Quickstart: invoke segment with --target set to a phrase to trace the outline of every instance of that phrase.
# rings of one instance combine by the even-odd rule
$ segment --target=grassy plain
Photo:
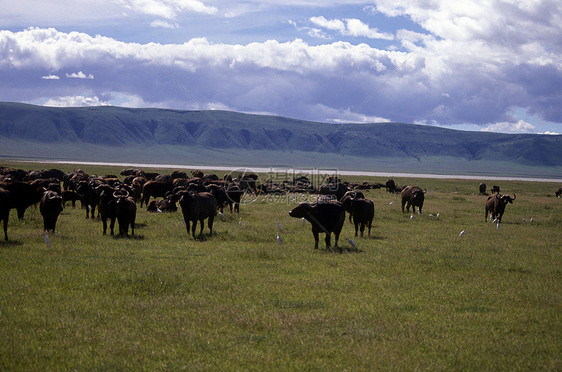
[[[562,370],[562,200],[553,197],[558,184],[516,181],[496,181],[504,192],[518,195],[513,205],[508,205],[501,228],[484,220],[484,197],[476,195],[479,181],[400,178],[397,184],[416,184],[428,190],[422,217],[401,213],[399,196],[373,189],[365,195],[375,202],[375,222],[370,238],[355,238],[353,226],[346,221],[340,242],[344,253],[322,249],[314,250],[310,226],[288,216],[288,211],[297,203],[291,198],[266,199],[262,197],[241,207],[241,214],[215,220],[216,235],[196,242],[186,234],[181,214],[150,214],[139,207],[135,238],[104,237],[100,220],[86,220],[84,209],[67,207],[58,221],[56,234],[50,236],[50,248],[46,244],[38,209],[30,206],[22,222],[11,211],[8,242],[0,242],[0,369],[7,370],[478,370]],[[89,174],[120,173],[118,168],[83,166]],[[383,182],[375,178],[343,176],[343,180]],[[275,218],[281,226],[282,245],[277,244]],[[14,166],[29,169],[50,168],[48,164]],[[359,249],[353,249],[346,238],[354,239]],[[67,171],[77,166],[52,166]]]

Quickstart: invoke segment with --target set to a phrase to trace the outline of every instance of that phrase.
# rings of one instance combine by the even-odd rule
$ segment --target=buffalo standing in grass
[[[18,181],[14,181],[10,182],[6,182],[0,183],[0,187],[10,192],[12,203],[12,207],[17,210],[18,217],[21,221],[24,217],[25,210],[30,206],[39,202],[41,199],[45,190],[42,188],[38,189],[26,182]]]
[[[143,186],[143,192],[141,202],[141,208],[143,205],[148,205],[150,197],[165,197],[167,193],[172,191],[173,187],[173,184],[170,176],[170,182],[157,181],[155,180],[146,182]]]
[[[63,211],[62,198],[59,194],[53,191],[45,191],[40,201],[40,212],[43,218],[44,226],[44,231],[54,233],[57,221],[60,214]]]
[[[136,219],[136,213],[137,209],[136,204],[133,198],[129,197],[128,192],[120,190],[114,193],[115,200],[116,206],[116,216],[119,226],[119,232],[121,236],[128,236],[128,231],[130,225],[131,228],[131,235],[134,236],[135,223]]]
[[[331,248],[331,233],[334,233],[335,237],[335,246],[337,249],[339,237],[345,220],[345,211],[343,207],[340,203],[329,203],[331,202],[311,204],[304,202],[299,204],[289,212],[290,217],[300,218],[304,218],[312,224],[312,231],[315,241],[314,249],[318,249],[319,239],[319,233],[326,233],[325,239],[326,249]]]
[[[500,187],[496,185],[493,185],[491,189],[492,196],[495,192],[495,194],[499,194],[500,192]]]
[[[345,193],[341,201],[340,201],[344,207],[345,211],[350,214],[349,215],[349,222],[351,223],[352,221],[353,211],[351,207],[352,201],[355,199],[363,199],[365,198],[364,194],[360,191],[358,191],[352,190]]]
[[[421,215],[424,201],[425,194],[423,190],[416,186],[407,186],[402,190],[401,195],[401,203],[402,213],[404,212],[404,208],[406,205],[406,211],[410,212],[409,211],[410,206],[412,206],[412,213],[415,213],[415,208],[418,207],[418,214]]]
[[[229,206],[231,213],[239,213],[240,209],[240,203],[242,195],[244,192],[240,186],[234,182],[228,185],[226,191],[226,201]]]
[[[491,196],[487,198],[485,209],[485,222],[490,214],[492,221],[500,223],[505,210],[505,208],[508,203],[512,203],[516,199],[516,195],[514,194],[513,198],[507,195],[496,194],[495,196]]]
[[[396,191],[396,185],[394,180],[392,179],[387,179],[385,183],[385,187],[387,192],[391,193],[395,193]]]
[[[370,236],[371,229],[374,216],[374,205],[372,201],[367,199],[352,199],[351,202],[351,208],[353,217],[353,221],[355,226],[355,236],[359,235],[358,234],[358,229],[360,229],[361,238],[363,237],[364,231],[366,226],[368,229],[368,235]]]
[[[10,195],[10,192],[0,188],[0,221],[3,221],[3,225],[5,240],[8,241],[8,237],[7,233],[10,209],[12,208],[12,203]]]
[[[555,192],[556,197],[560,198],[562,194],[562,187],[561,187],[556,191]]]
[[[213,230],[213,222],[217,212],[217,202],[214,196],[208,192],[201,192],[197,193],[192,191],[181,191],[179,194],[179,203],[181,207],[188,235],[190,232],[190,221],[192,224],[191,229],[191,233],[194,239],[196,239],[195,233],[196,229],[197,221],[199,221],[201,225],[199,237],[203,237],[204,220],[208,218],[208,227],[212,236]]]
[[[98,210],[100,214],[102,220],[103,230],[103,235],[106,235],[107,231],[107,220],[111,221],[110,222],[110,234],[114,236],[114,229],[115,223],[117,216],[117,210],[116,199],[114,195],[116,190],[112,187],[108,185],[99,185],[96,190],[99,195],[99,199]]]
[[[479,194],[482,195],[486,195],[486,191],[487,187],[485,183],[480,183],[479,188]]]

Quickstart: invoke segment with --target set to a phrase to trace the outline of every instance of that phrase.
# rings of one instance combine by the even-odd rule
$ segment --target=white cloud
[[[51,75],[42,76],[41,78],[45,80],[59,80],[60,78],[59,76],[50,74]]]
[[[125,7],[139,13],[151,15],[168,19],[174,19],[178,14],[185,13],[196,13],[212,15],[217,13],[217,8],[212,6],[206,6],[203,2],[196,0],[123,0],[120,2],[124,3]]]
[[[548,131],[544,131],[546,132],[538,133],[536,134],[552,135],[560,135],[560,133]]]
[[[5,77],[0,88],[0,100],[36,101],[42,97],[73,97],[77,85],[90,96],[102,97],[101,102],[115,102],[106,96],[107,92],[118,92],[135,98],[124,100],[124,104],[180,108],[196,108],[192,96],[206,107],[228,107],[234,110],[249,112],[265,112],[313,120],[362,121],[366,118],[387,118],[393,121],[438,123],[442,125],[469,123],[502,130],[499,126],[493,127],[488,123],[516,123],[523,116],[512,115],[512,107],[521,107],[540,118],[556,123],[562,122],[562,108],[559,104],[562,78],[562,56],[556,48],[547,54],[540,54],[540,45],[512,49],[476,37],[472,40],[448,39],[440,35],[402,30],[395,35],[402,44],[402,51],[377,49],[365,43],[357,44],[339,41],[312,45],[300,39],[284,42],[273,40],[240,44],[210,42],[208,38],[194,38],[179,44],[142,43],[124,42],[108,37],[77,32],[60,32],[53,28],[31,28],[18,32],[0,31],[0,71]],[[37,71],[48,71],[57,76],[69,70],[68,77],[95,78],[95,82],[77,79],[69,87],[62,84],[42,84],[49,87],[26,90],[18,89],[25,80],[37,80]],[[326,27],[310,28],[305,31],[319,34],[342,29],[337,22],[326,21]],[[537,126],[536,132],[553,128]],[[344,30],[348,33],[348,23],[343,21]],[[513,124],[504,131],[515,130]],[[522,126],[518,131],[529,131]]]
[[[364,37],[372,39],[378,39],[393,40],[394,36],[387,33],[382,33],[375,29],[371,28],[360,20],[352,18],[340,20],[341,19],[335,19],[329,20],[322,16],[318,17],[311,17],[310,20],[315,25],[331,30],[336,31],[345,36]]]
[[[171,23],[166,21],[160,20],[156,20],[152,22],[151,22],[150,26],[154,28],[176,29],[180,27],[179,26],[177,23]]]
[[[522,120],[520,120],[516,123],[502,122],[489,125],[486,127],[482,128],[482,131],[489,132],[493,132],[516,133],[535,133],[535,128],[533,125]]]
[[[98,106],[106,106],[111,105],[107,102],[102,101],[96,96],[92,97],[76,96],[65,96],[63,97],[56,97],[48,99],[43,105],[45,106],[60,107],[75,107]]]
[[[68,78],[85,79],[94,79],[94,76],[91,74],[86,75],[81,71],[80,71],[76,73],[66,73],[66,77]]]

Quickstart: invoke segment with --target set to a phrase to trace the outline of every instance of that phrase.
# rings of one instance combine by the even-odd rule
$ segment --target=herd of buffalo
[[[107,234],[108,227],[112,236],[117,221],[120,235],[134,234],[137,204],[151,212],[176,212],[180,205],[188,234],[196,238],[196,225],[200,224],[199,236],[203,235],[205,219],[212,236],[214,218],[228,207],[231,213],[238,213],[242,196],[246,194],[283,194],[291,192],[321,194],[315,203],[302,202],[289,212],[290,216],[307,220],[311,225],[317,249],[321,232],[326,234],[325,242],[327,248],[331,246],[331,234],[334,234],[336,247],[345,219],[345,213],[349,213],[349,221],[355,224],[355,235],[363,235],[366,228],[370,234],[374,213],[374,203],[366,198],[361,190],[385,188],[389,193],[401,193],[401,209],[421,214],[426,193],[417,186],[398,187],[392,179],[388,179],[385,184],[375,183],[349,184],[336,177],[328,177],[317,189],[306,176],[295,177],[291,180],[277,183],[269,180],[262,183],[256,174],[242,172],[235,177],[228,173],[221,179],[215,174],[204,174],[200,171],[193,171],[190,176],[182,170],[167,174],[152,173],[137,169],[126,169],[121,172],[122,179],[115,175],[93,176],[79,169],[66,173],[56,169],[33,171],[0,167],[0,219],[3,223],[5,240],[9,240],[7,231],[10,210],[15,208],[19,219],[23,219],[25,210],[30,206],[38,203],[46,232],[54,232],[58,217],[66,203],[80,202],[86,213],[86,218],[94,218],[96,210],[103,227],[102,234]],[[501,195],[498,186],[493,186],[485,204],[485,217],[500,223],[507,204],[515,200],[516,196]],[[482,183],[479,187],[480,194],[486,195],[486,185]],[[562,187],[555,192],[557,197],[562,196]]]

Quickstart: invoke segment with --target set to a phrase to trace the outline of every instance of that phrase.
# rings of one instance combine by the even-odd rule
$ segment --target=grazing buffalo
[[[44,231],[50,232],[54,233],[58,217],[63,209],[62,201],[62,197],[57,193],[53,191],[45,191],[40,201],[40,212],[43,218],[44,226]]]
[[[404,211],[404,205],[409,213],[410,206],[412,206],[412,213],[415,213],[415,208],[418,207],[418,214],[421,215],[424,201],[424,191],[420,188],[416,186],[406,186],[401,193],[401,202],[402,214]]]
[[[38,189],[26,182],[18,181],[14,181],[10,182],[6,182],[0,183],[0,187],[11,193],[12,207],[17,210],[18,217],[21,221],[24,217],[25,210],[30,206],[39,202],[41,199],[45,190],[42,188]]]
[[[361,191],[357,191],[354,190],[346,192],[346,193],[342,199],[341,202],[346,212],[349,213],[349,222],[351,223],[352,221],[353,211],[351,207],[352,201],[352,200],[357,199],[365,199],[364,195]]]
[[[562,193],[562,187],[561,187],[556,191],[555,192],[556,197],[559,197],[557,198],[561,197]]]
[[[479,194],[482,195],[486,195],[486,189],[487,187],[485,183],[480,183],[479,188]]]
[[[79,201],[80,200],[80,196],[74,191],[69,190],[65,190],[61,192],[61,195],[63,199],[63,207],[67,206],[66,205],[66,202],[70,201],[72,203],[72,207],[74,208],[77,200]]]
[[[360,230],[361,237],[363,237],[365,227],[368,227],[368,234],[370,237],[370,233],[374,216],[374,205],[372,201],[367,199],[352,199],[351,202],[351,208],[353,217],[353,221],[355,226],[355,236],[359,235],[358,234],[358,227]]]
[[[146,182],[143,186],[143,192],[141,202],[141,208],[143,204],[148,205],[150,197],[165,197],[167,193],[172,191],[173,187],[173,184],[170,176],[170,182],[155,181],[150,181]]]
[[[491,190],[492,196],[494,193],[499,194],[500,192],[500,187],[496,185],[494,185],[495,186],[492,186]]]
[[[343,207],[340,203],[321,203],[311,204],[303,202],[299,204],[289,212],[290,217],[300,218],[304,218],[312,224],[312,231],[315,241],[314,249],[318,249],[319,239],[319,233],[326,233],[325,239],[326,249],[331,248],[331,233],[334,233],[335,237],[335,247],[337,248],[340,233],[342,229],[345,219],[345,211]]]
[[[116,190],[112,187],[108,185],[101,185],[96,188],[99,196],[98,212],[99,211],[102,220],[103,230],[103,235],[106,235],[107,231],[107,220],[111,221],[110,222],[110,234],[114,236],[114,231],[115,221],[117,217],[117,210],[116,199],[114,195]]]
[[[385,187],[387,192],[391,193],[395,193],[396,191],[396,185],[394,180],[392,179],[387,179],[385,183]]]
[[[213,232],[213,222],[217,212],[217,202],[215,198],[211,193],[205,192],[196,193],[192,191],[181,191],[179,195],[179,203],[181,207],[188,236],[190,232],[190,222],[192,222],[191,233],[194,239],[196,239],[195,233],[196,229],[197,221],[199,221],[201,226],[199,236],[203,237],[204,220],[208,218],[208,225],[211,236]]]
[[[339,201],[341,201],[349,190],[349,188],[344,184],[339,182],[337,183],[328,183],[321,185],[319,190],[319,194],[324,195],[332,195]]]
[[[217,185],[209,185],[208,188],[209,188],[209,192],[214,196],[217,202],[217,208],[222,214],[225,205],[227,204],[227,195],[225,189]]]
[[[0,188],[0,221],[3,221],[3,225],[5,240],[8,241],[8,237],[7,233],[9,216],[10,209],[12,208],[12,203],[9,191]]]
[[[79,181],[76,187],[76,193],[80,196],[82,203],[85,207],[86,211],[86,219],[90,218],[94,219],[95,210],[99,203],[99,195],[95,190],[96,184],[94,180],[88,181],[83,180]]]
[[[119,233],[122,237],[123,235],[128,236],[128,231],[130,225],[131,228],[131,235],[134,236],[135,223],[136,219],[136,211],[137,209],[136,204],[133,198],[129,197],[129,194],[120,190],[113,194],[115,198],[116,208],[116,215],[119,226]]]
[[[513,198],[507,195],[496,194],[495,196],[489,196],[486,202],[485,211],[485,222],[490,214],[492,221],[500,223],[505,210],[505,208],[508,203],[512,203],[516,199],[516,195],[514,194]]]
[[[239,208],[242,195],[245,192],[241,188],[237,183],[233,182],[228,185],[226,191],[227,196],[226,201],[229,206],[231,213],[239,213]]]

